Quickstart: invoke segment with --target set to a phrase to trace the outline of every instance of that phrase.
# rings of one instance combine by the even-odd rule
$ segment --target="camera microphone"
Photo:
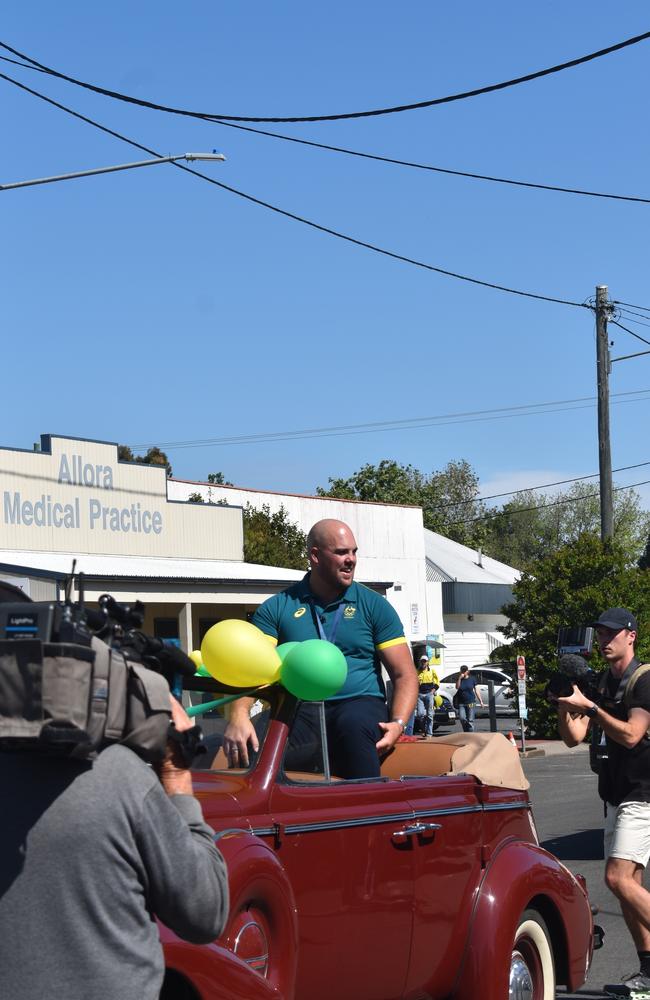
[[[587,662],[582,656],[574,654],[564,654],[559,659],[558,665],[561,673],[570,678],[582,678],[592,673],[592,669]]]

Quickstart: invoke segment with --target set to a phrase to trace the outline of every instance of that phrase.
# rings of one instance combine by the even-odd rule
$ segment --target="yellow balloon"
[[[434,704],[436,708],[438,708],[442,705],[443,701],[442,696],[435,693],[434,698]]]
[[[212,676],[223,683],[235,687],[252,687],[278,681],[281,661],[275,647],[261,631],[249,622],[238,619],[219,621],[207,631],[201,645],[202,662]]]
[[[198,669],[203,663],[202,655],[200,650],[195,650],[189,653],[189,657]]]

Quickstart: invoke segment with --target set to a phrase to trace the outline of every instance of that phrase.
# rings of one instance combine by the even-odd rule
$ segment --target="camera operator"
[[[3,751],[0,757],[0,800],[4,806],[0,832],[0,996],[17,1000],[53,997],[69,1000],[155,1000],[163,982],[164,964],[155,916],[182,938],[197,944],[211,942],[223,931],[228,909],[227,878],[223,858],[213,843],[213,831],[204,823],[199,802],[193,796],[192,780],[183,749],[193,724],[175,698],[171,698],[172,730],[164,759],[154,770],[126,746],[114,745],[104,750],[93,760],[60,759],[34,752]]]
[[[643,872],[650,856],[650,741],[647,736],[650,725],[650,672],[639,672],[626,696],[625,689],[640,664],[635,655],[637,624],[635,616],[625,608],[613,608],[604,612],[593,625],[601,652],[609,667],[599,685],[601,697],[598,705],[574,686],[571,696],[557,698],[560,736],[568,746],[575,746],[584,740],[590,724],[599,727],[604,737],[607,756],[600,759],[598,789],[605,806],[605,882],[620,902],[622,913],[639,955],[640,970],[618,987],[606,987],[607,992],[623,996],[650,991],[650,894],[643,886]]]

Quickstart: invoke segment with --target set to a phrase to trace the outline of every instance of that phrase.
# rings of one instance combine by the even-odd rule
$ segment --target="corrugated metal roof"
[[[432,572],[441,574],[432,578],[444,581],[454,581],[466,583],[487,583],[512,584],[520,578],[520,571],[482,554],[479,561],[479,553],[475,550],[429,530],[424,528],[427,571],[432,564]]]
[[[76,573],[81,572],[93,577],[112,578],[132,578],[182,580],[220,580],[237,582],[248,581],[261,582],[270,580],[283,583],[301,579],[305,572],[297,570],[233,561],[191,560],[88,555],[76,556]],[[0,550],[0,564],[44,570],[65,575],[71,572],[72,558],[69,554]]]

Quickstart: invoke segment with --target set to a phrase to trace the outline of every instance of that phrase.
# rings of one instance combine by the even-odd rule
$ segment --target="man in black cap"
[[[650,894],[643,886],[643,872],[650,856],[650,666],[641,665],[634,654],[638,627],[635,615],[625,608],[610,608],[593,623],[601,653],[610,668],[602,675],[599,687],[601,696],[599,705],[587,698],[575,685],[571,696],[557,699],[560,736],[569,747],[583,742],[590,724],[596,729],[591,738],[599,760],[599,794],[605,805],[605,882],[620,902],[622,913],[639,955],[640,970],[619,984],[603,987],[611,995],[625,997],[650,997]]]

